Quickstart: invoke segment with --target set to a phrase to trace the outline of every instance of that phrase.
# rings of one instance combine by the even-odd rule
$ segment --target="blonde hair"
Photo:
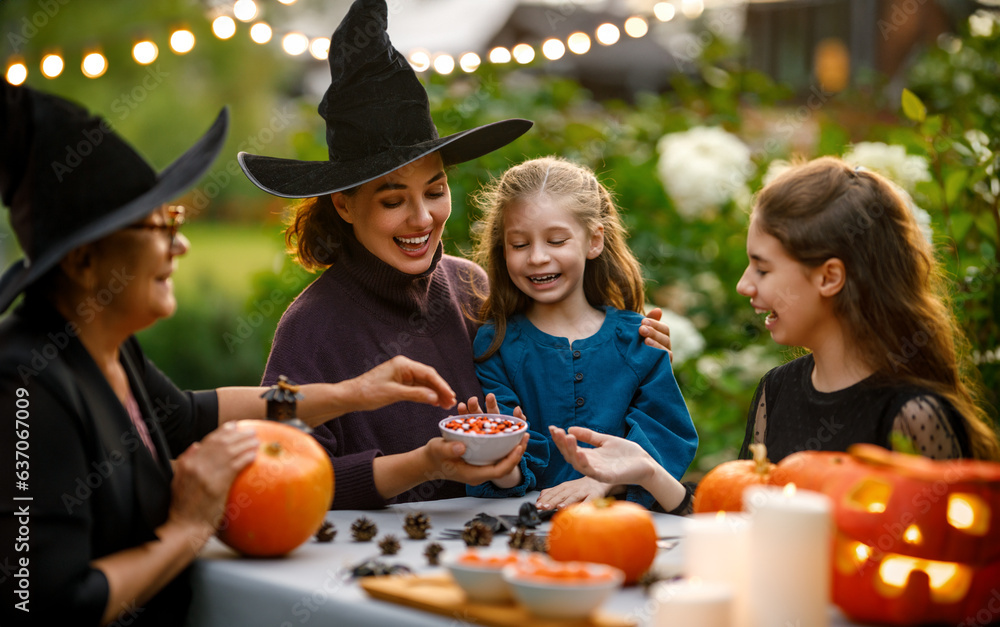
[[[558,157],[549,156],[526,161],[509,169],[479,192],[474,199],[484,216],[473,233],[475,244],[473,258],[486,270],[489,281],[489,294],[480,294],[483,300],[479,313],[479,322],[493,321],[496,331],[493,342],[484,354],[476,357],[477,361],[485,360],[497,350],[504,339],[507,321],[514,314],[526,311],[532,300],[516,287],[507,271],[504,252],[505,211],[515,202],[545,193],[573,213],[590,235],[603,225],[604,247],[599,256],[586,262],[583,281],[585,297],[592,306],[610,306],[620,309],[642,312],[644,303],[644,285],[639,264],[627,243],[627,231],[608,189],[600,183],[590,169]]]
[[[974,457],[1000,461],[1000,443],[981,402],[983,395],[980,374],[971,361],[968,342],[955,319],[940,263],[919,227],[907,203],[887,180],[872,171],[856,169],[833,157],[822,157],[785,171],[759,193],[754,210],[754,224],[778,240],[790,255],[808,267],[817,267],[830,258],[840,258],[846,269],[845,285],[834,299],[835,314],[841,319],[866,363],[885,379],[925,388],[950,402],[964,420]]]

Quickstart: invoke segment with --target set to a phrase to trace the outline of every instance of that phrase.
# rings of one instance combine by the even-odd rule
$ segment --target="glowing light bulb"
[[[524,64],[530,63],[535,58],[535,52],[532,46],[523,43],[515,46],[512,51],[513,58],[519,63]]]
[[[481,59],[477,53],[470,52],[463,55],[460,59],[459,64],[462,70],[468,73],[474,72],[481,64]]]
[[[6,73],[6,81],[12,85],[20,85],[26,80],[28,73],[26,65],[20,62],[16,62],[9,66]]]
[[[455,62],[453,56],[446,54],[440,54],[434,58],[433,63],[434,70],[440,74],[447,75],[453,72],[455,67]]]
[[[566,51],[566,47],[560,39],[551,38],[542,43],[542,53],[548,60],[557,60],[563,57]]]
[[[257,14],[257,6],[254,0],[237,0],[233,7],[233,11],[236,18],[243,22],[247,22],[253,19]]]
[[[225,40],[230,38],[236,33],[236,23],[230,16],[218,16],[212,23],[212,29],[214,34],[220,39]]]
[[[41,70],[43,75],[50,79],[55,78],[61,74],[64,68],[64,60],[57,54],[49,54],[44,56],[41,63]]]
[[[634,16],[629,18],[624,25],[625,32],[632,38],[640,38],[646,35],[649,29],[648,23],[643,18]]]
[[[83,60],[81,66],[83,74],[89,78],[96,78],[102,76],[106,71],[108,66],[106,58],[100,52],[94,52],[86,55]]]
[[[158,47],[151,41],[145,40],[135,44],[132,51],[132,55],[136,62],[142,65],[147,65],[155,61],[158,56]]]
[[[596,32],[596,37],[599,43],[606,46],[612,45],[618,42],[620,38],[620,30],[614,24],[606,23],[599,26]]]
[[[681,9],[682,13],[689,19],[694,19],[700,16],[705,9],[703,0],[684,0]]]
[[[326,37],[317,37],[310,42],[309,50],[311,55],[318,60],[325,60],[329,57],[330,39]]]
[[[185,29],[180,29],[171,34],[170,41],[171,49],[177,54],[185,54],[191,50],[192,50],[195,44],[195,38],[192,32]]]
[[[269,42],[273,35],[271,27],[266,23],[262,22],[258,22],[251,27],[250,32],[251,39],[258,44],[265,44]]]
[[[511,62],[512,57],[510,51],[503,47],[496,47],[490,51],[489,56],[490,62],[500,64]]]
[[[286,35],[282,40],[282,48],[288,55],[296,56],[300,55],[308,49],[309,43],[309,39],[301,33],[295,32]]]
[[[570,51],[576,54],[581,55],[587,53],[591,47],[591,42],[590,38],[587,34],[580,32],[572,33],[567,40],[567,45]]]
[[[414,50],[409,57],[409,61],[415,72],[423,72],[427,70],[431,67],[431,57],[429,53],[423,50]]]
[[[653,10],[654,15],[660,22],[667,22],[673,19],[676,14],[676,8],[669,2],[660,2],[654,5]]]

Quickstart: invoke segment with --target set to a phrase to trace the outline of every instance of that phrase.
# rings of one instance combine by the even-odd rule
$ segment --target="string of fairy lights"
[[[632,15],[619,25],[611,22],[602,23],[590,34],[579,30],[564,38],[549,38],[537,44],[520,43],[511,47],[495,47],[484,53],[486,63],[497,64],[529,64],[539,55],[552,62],[569,54],[586,55],[594,45],[611,46],[622,40],[622,35],[638,39],[649,33],[651,19],[668,22],[680,16],[695,20],[705,9],[704,0],[670,0],[653,3],[650,16]],[[278,41],[283,52],[296,58],[308,52],[316,60],[327,60],[330,43],[329,37],[311,37],[304,33],[295,31],[277,34],[270,24],[259,17],[261,11],[256,0],[238,0],[214,11],[214,17],[209,16],[212,34],[221,41],[231,39],[242,29],[256,44],[265,45]],[[423,49],[408,51],[408,60],[417,72],[433,71],[444,76],[455,72],[457,68],[466,73],[475,72],[484,62],[478,51],[471,51],[455,56],[444,53],[435,54]],[[83,76],[93,79],[103,76],[109,69],[108,59],[100,48],[96,47],[81,52],[79,69]],[[170,31],[166,45],[174,55],[186,55],[195,49],[197,42],[194,33],[187,28],[179,27]],[[50,51],[37,60],[39,70],[46,79],[56,79],[67,71],[67,58],[61,51]],[[160,48],[152,38],[146,38],[132,42],[131,59],[139,65],[150,65],[160,56]],[[15,55],[7,60],[5,78],[10,84],[19,85],[26,81],[30,72],[28,59]],[[276,0],[284,5],[293,5],[297,0]]]

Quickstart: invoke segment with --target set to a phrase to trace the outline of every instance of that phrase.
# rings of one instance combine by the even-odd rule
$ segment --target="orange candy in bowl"
[[[445,440],[462,442],[466,448],[462,457],[468,464],[481,466],[494,464],[508,454],[520,441],[527,428],[527,424],[524,420],[511,416],[499,414],[467,414],[447,417],[439,422],[440,433]]]
[[[589,616],[623,585],[625,577],[624,572],[617,568],[603,564],[587,562],[560,562],[541,555],[529,555],[514,563],[503,568],[502,575],[517,600],[536,616],[557,619],[577,619]]]
[[[501,574],[504,567],[517,561],[519,558],[516,552],[491,552],[471,548],[458,557],[448,560],[445,564],[453,579],[463,590],[470,601],[490,603],[511,601],[510,589]]]

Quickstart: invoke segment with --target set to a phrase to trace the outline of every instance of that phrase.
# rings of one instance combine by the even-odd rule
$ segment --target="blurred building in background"
[[[669,90],[671,76],[678,72],[696,73],[696,62],[703,50],[720,40],[736,47],[746,67],[759,71],[806,94],[815,85],[834,92],[877,74],[892,79],[899,76],[922,48],[935,45],[940,35],[954,30],[978,7],[997,3],[962,0],[493,0],[390,0],[389,32],[396,46],[407,55],[416,54],[429,61],[446,54],[457,61],[466,53],[476,53],[484,63],[497,48],[512,52],[519,43],[532,46],[532,69],[576,78],[597,96],[630,98],[639,92]],[[287,25],[311,31],[319,24],[336,25],[348,8],[350,0],[316,3],[300,1]],[[548,59],[542,45],[552,39],[560,41],[563,49]],[[310,91],[324,89],[326,78],[320,68],[310,81]],[[573,34],[586,35],[588,40],[571,50]]]

